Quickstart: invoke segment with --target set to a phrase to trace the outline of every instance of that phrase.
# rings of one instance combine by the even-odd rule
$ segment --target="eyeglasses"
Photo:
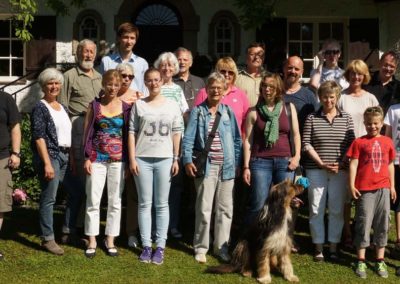
[[[128,79],[132,80],[136,77],[134,75],[122,74],[121,73],[122,78],[126,79],[124,78],[130,78]]]
[[[224,70],[219,70],[220,73],[224,75],[228,75],[227,74],[231,76],[233,76],[236,74],[234,72],[229,70],[226,70],[222,69]]]
[[[259,52],[257,53],[249,53],[248,55],[253,58],[256,57],[264,58],[264,52]]]
[[[271,90],[275,90],[276,88],[276,86],[270,84],[262,83],[260,85],[261,88],[270,88]]]
[[[324,55],[336,55],[340,53],[340,50],[325,50],[324,53]]]

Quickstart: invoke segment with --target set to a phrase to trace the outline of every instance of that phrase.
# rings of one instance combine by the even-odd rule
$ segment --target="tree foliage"
[[[275,16],[275,8],[276,0],[234,0],[234,5],[240,9],[242,13],[238,16],[245,29],[250,29],[259,28],[266,20]]]
[[[11,11],[13,14],[15,26],[15,36],[20,39],[24,41],[30,41],[33,37],[30,30],[34,21],[34,17],[37,12],[37,2],[40,0],[9,0]],[[45,5],[53,10],[58,15],[62,16],[69,15],[70,7],[82,7],[86,5],[87,0],[44,0]]]

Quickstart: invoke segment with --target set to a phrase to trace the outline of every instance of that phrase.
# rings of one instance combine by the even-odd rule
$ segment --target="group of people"
[[[62,241],[66,243],[76,243],[82,234],[88,236],[84,255],[92,259],[96,254],[100,223],[100,207],[103,190],[107,188],[107,212],[104,245],[109,256],[118,256],[115,239],[120,233],[122,198],[125,191],[127,200],[126,231],[130,248],[138,246],[139,231],[142,250],[138,260],[146,263],[163,264],[167,235],[180,239],[179,218],[182,192],[193,185],[195,189],[194,256],[197,262],[206,263],[211,237],[214,254],[223,261],[230,261],[229,247],[234,208],[239,202],[233,202],[238,191],[246,191],[246,201],[238,217],[242,226],[252,226],[268,197],[270,187],[286,179],[293,179],[296,171],[301,165],[310,182],[308,194],[310,233],[315,247],[314,261],[325,260],[324,242],[329,241],[329,258],[334,261],[340,258],[338,247],[343,237],[345,244],[356,246],[358,261],[355,273],[362,278],[366,277],[365,250],[370,244],[370,228],[374,229],[373,243],[376,249],[376,270],[381,277],[388,276],[383,254],[387,243],[390,200],[396,201],[395,179],[400,185],[399,154],[400,85],[393,75],[399,60],[392,50],[383,54],[378,73],[371,76],[365,62],[353,59],[343,71],[338,65],[342,47],[336,40],[326,40],[319,55],[320,64],[311,74],[310,87],[302,86],[303,62],[299,56],[291,56],[283,63],[283,77],[263,70],[265,47],[262,43],[251,43],[247,49],[246,69],[238,71],[235,61],[229,57],[220,58],[206,81],[191,74],[192,53],[184,48],[162,53],[150,69],[145,60],[132,52],[139,37],[139,30],[129,22],[118,26],[116,51],[102,59],[99,72],[95,70],[96,44],[89,40],[82,40],[77,47],[77,65],[63,74],[53,68],[45,69],[37,78],[44,95],[33,109],[31,118],[34,159],[41,186],[40,205],[40,222],[42,246],[51,253],[62,255],[64,251],[55,240],[53,225],[53,210],[58,188],[61,182],[68,193]],[[2,108],[7,108],[7,119],[0,117],[4,134],[1,163],[13,169],[18,167],[20,156],[19,115],[12,100],[1,94]],[[0,227],[3,212],[10,211],[9,191],[5,191],[2,185],[0,203]],[[400,204],[395,204],[397,246],[400,250]],[[356,199],[355,230],[353,236],[350,224],[351,201]],[[326,238],[324,218],[328,207],[328,229]],[[298,244],[294,244],[293,251],[299,250]]]

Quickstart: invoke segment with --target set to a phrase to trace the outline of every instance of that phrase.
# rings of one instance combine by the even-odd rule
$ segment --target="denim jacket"
[[[235,117],[232,110],[229,106],[220,103],[217,110],[221,115],[221,119],[218,128],[222,146],[224,159],[222,173],[222,179],[227,180],[235,178],[235,169],[239,164],[241,157],[241,150],[242,142],[239,128]],[[208,136],[208,127],[211,116],[205,100],[204,102],[192,109],[188,123],[184,134],[182,147],[183,161],[184,165],[192,163],[192,155],[193,149],[202,150],[205,146]],[[208,176],[210,165],[210,158],[208,157],[207,163],[205,169],[205,176]]]

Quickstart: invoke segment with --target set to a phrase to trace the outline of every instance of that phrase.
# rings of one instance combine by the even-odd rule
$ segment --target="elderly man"
[[[265,54],[265,46],[263,43],[259,43],[255,42],[250,44],[247,49],[246,70],[241,70],[236,81],[236,86],[241,89],[245,92],[247,96],[251,107],[255,106],[258,100],[259,94],[260,93],[259,88],[262,76],[263,69],[263,65]]]
[[[148,68],[148,64],[146,60],[134,54],[133,50],[139,37],[139,32],[138,28],[131,23],[127,22],[120,25],[117,30],[117,48],[115,52],[102,58],[100,69],[100,73],[104,74],[104,72],[110,69],[114,69],[120,63],[127,62],[133,66],[134,72],[135,77],[131,84],[130,89],[137,90],[144,94],[147,94],[147,89],[144,84],[144,73]]]
[[[189,70],[192,65],[193,61],[193,57],[191,51],[183,47],[179,47],[175,52],[177,58],[179,63],[179,72],[173,79],[175,83],[181,87],[184,93],[187,102],[190,110],[192,109],[195,96],[196,96],[199,90],[205,87],[205,84],[203,79],[197,76],[192,75]]]
[[[376,96],[378,100],[380,105],[384,110],[385,114],[388,108],[392,105],[400,102],[400,81],[396,79],[394,75],[397,69],[398,64],[398,60],[397,55],[394,51],[387,51],[381,56],[379,64],[379,70],[373,74],[372,78],[368,85],[363,86],[364,89]]]
[[[70,155],[71,165],[66,180],[68,185],[68,198],[67,209],[65,215],[65,221],[63,229],[64,236],[63,242],[76,241],[76,231],[78,215],[85,195],[85,173],[83,172],[84,156],[83,143],[84,119],[89,103],[95,99],[101,90],[101,84],[102,76],[93,68],[96,55],[96,45],[92,40],[84,39],[78,44],[76,56],[79,65],[64,73],[64,84],[59,98],[60,102],[68,108],[69,113],[72,123],[72,155]],[[72,238],[67,238],[70,233]],[[79,227],[84,226],[81,223]]]
[[[300,130],[302,133],[302,126],[303,126],[307,116],[318,109],[318,103],[312,91],[307,88],[302,86],[300,82],[304,69],[304,65],[302,59],[297,56],[291,56],[285,61],[283,70],[284,74],[284,78],[285,92],[284,101],[292,103],[295,107],[298,115]]]
[[[0,231],[2,226],[4,213],[12,211],[12,195],[13,191],[10,186],[11,178],[11,171],[19,167],[20,161],[20,146],[21,142],[20,119],[20,114],[13,98],[7,93],[0,91]],[[3,255],[0,251],[0,260],[3,260]]]

